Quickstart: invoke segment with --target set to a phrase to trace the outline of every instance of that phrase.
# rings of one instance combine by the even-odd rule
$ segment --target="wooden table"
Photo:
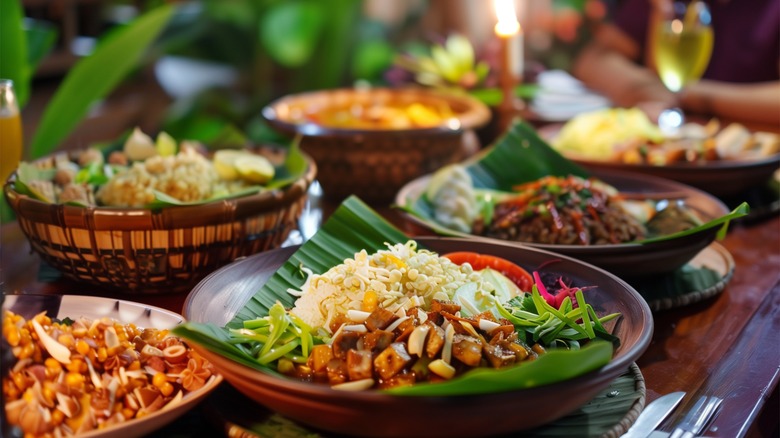
[[[686,411],[685,407],[702,394],[718,395],[726,400],[707,435],[717,437],[760,436],[778,436],[778,370],[780,366],[780,260],[780,218],[776,215],[755,223],[733,224],[727,237],[721,242],[735,258],[736,271],[731,281],[722,293],[705,301],[684,307],[655,313],[655,330],[651,345],[638,362],[646,382],[648,403],[666,393],[681,390],[687,392],[682,409],[668,420],[667,425]],[[185,295],[134,296],[105,294],[91,286],[62,279],[47,283],[38,279],[39,262],[16,223],[9,223],[0,228],[0,281],[3,293],[100,294],[141,302],[181,312]],[[220,432],[211,426],[196,423],[203,420],[190,415],[168,427],[160,436],[173,431],[180,435],[208,436]],[[402,221],[398,213],[387,208],[377,208],[391,222],[401,225]],[[332,206],[322,205],[326,216]]]

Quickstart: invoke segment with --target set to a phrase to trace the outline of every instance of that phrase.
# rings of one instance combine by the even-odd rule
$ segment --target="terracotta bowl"
[[[720,228],[716,227],[675,239],[644,244],[632,243],[589,245],[568,245],[512,242],[513,245],[533,247],[567,255],[600,267],[622,277],[637,277],[667,273],[681,267],[714,241]],[[720,200],[705,192],[677,182],[645,175],[611,170],[597,170],[592,174],[623,192],[655,194],[666,193],[682,196],[684,204],[695,211],[704,222],[716,219],[729,213],[729,209]],[[418,199],[425,190],[431,175],[426,175],[409,182],[398,193],[395,201],[396,205],[406,205],[408,201]],[[409,228],[417,234],[430,234],[434,233],[428,225],[418,217],[404,213]],[[498,242],[498,239],[473,236],[475,238]]]
[[[318,179],[322,184],[325,196],[339,201],[352,193],[368,201],[389,201],[403,184],[416,177],[433,171],[447,164],[461,160],[477,151],[480,147],[473,130],[486,124],[490,118],[489,108],[479,101],[466,95],[446,93],[425,88],[404,88],[400,89],[341,89],[310,92],[283,97],[264,108],[262,114],[276,130],[290,136],[301,135],[301,147],[314,158],[318,166]],[[398,129],[353,129],[328,127],[308,120],[307,116],[316,115],[331,108],[344,106],[351,103],[358,105],[407,105],[418,103],[433,105],[447,104],[455,116],[434,127]]]
[[[28,239],[33,250],[39,254],[44,262],[59,270],[65,277],[125,293],[186,293],[208,273],[240,257],[279,247],[286,239],[291,230],[297,229],[297,222],[308,196],[308,189],[316,175],[317,167],[307,155],[308,168],[305,174],[288,186],[252,195],[197,205],[168,207],[153,210],[146,208],[86,207],[46,203],[21,194],[14,189],[15,173],[10,176],[4,187],[5,196],[15,213],[20,227]],[[279,150],[264,146],[255,152],[278,156]]]
[[[264,373],[239,364],[199,346],[194,347],[213,363],[229,383],[253,400],[291,419],[320,430],[346,435],[365,436],[383,436],[472,437],[517,432],[544,424],[566,415],[590,400],[630,367],[648,346],[653,333],[653,319],[647,303],[631,286],[608,272],[573,259],[537,249],[518,247],[511,244],[448,238],[422,237],[415,240],[429,249],[442,253],[467,249],[471,251],[496,255],[514,261],[529,270],[535,269],[552,260],[559,260],[544,268],[567,276],[577,285],[597,285],[587,291],[587,298],[599,314],[618,312],[623,315],[610,327],[621,340],[612,361],[601,369],[558,383],[527,389],[480,395],[437,397],[411,396],[396,396],[376,391],[339,391],[323,385],[297,381]],[[297,249],[292,246],[252,256],[233,263],[214,272],[198,284],[186,299],[183,312],[187,320],[224,326]]]

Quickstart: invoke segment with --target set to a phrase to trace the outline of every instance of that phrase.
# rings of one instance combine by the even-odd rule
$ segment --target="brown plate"
[[[509,242],[517,246],[528,246],[555,252],[579,259],[600,267],[620,276],[637,276],[671,272],[685,264],[714,240],[718,231],[718,227],[674,239],[644,244],[634,243],[595,245],[563,245]],[[672,181],[645,175],[623,172],[602,170],[594,172],[594,176],[612,185],[622,192],[643,193],[674,193],[684,197],[684,203],[698,213],[705,222],[721,217],[729,213],[728,208],[717,198],[700,190]],[[415,200],[424,192],[431,175],[426,175],[412,181],[403,187],[396,197],[396,205],[406,205],[410,199]],[[433,232],[424,222],[415,216],[405,213],[404,216],[415,229],[416,234]],[[470,235],[463,236],[495,242],[502,240]]]
[[[630,171],[677,181],[700,189],[719,197],[729,197],[741,194],[751,188],[765,184],[771,179],[773,172],[780,167],[780,153],[763,158],[752,160],[726,160],[697,163],[676,163],[659,166],[644,164],[630,164],[620,163],[604,160],[596,160],[565,152],[560,152],[568,159],[592,171],[611,170],[617,170]],[[554,138],[561,128],[560,123],[539,128],[539,135],[548,141]]]
[[[515,432],[540,426],[569,414],[593,398],[626,370],[649,345],[653,329],[652,316],[646,302],[631,286],[608,272],[571,258],[528,247],[521,247],[504,242],[476,241],[469,239],[422,237],[416,241],[431,250],[443,253],[467,249],[506,258],[530,270],[538,269],[566,276],[575,286],[596,285],[587,291],[588,300],[599,314],[619,313],[623,316],[613,325],[612,332],[622,340],[611,362],[600,369],[562,382],[526,389],[496,393],[445,397],[399,396],[377,391],[350,392],[335,390],[327,386],[301,382],[256,371],[195,345],[199,352],[212,362],[231,384],[248,397],[286,417],[312,427],[334,433],[354,435],[401,436],[412,434],[430,436],[472,436]],[[295,246],[255,255],[233,263],[211,274],[198,284],[185,301],[184,312],[188,320],[224,326],[295,251]],[[461,419],[454,424],[452,418]]]
[[[637,364],[632,364],[626,373],[611,382],[609,386],[580,408],[565,417],[536,429],[522,432],[522,436],[531,438],[557,436],[606,437],[620,437],[632,426],[645,406],[646,388],[644,378]],[[281,436],[292,438],[331,438],[332,434],[322,433],[294,422],[273,412],[249,399],[229,385],[221,385],[206,401],[203,406],[211,421],[215,422],[231,438],[273,438]],[[608,403],[614,423],[604,424],[603,419],[604,406]]]

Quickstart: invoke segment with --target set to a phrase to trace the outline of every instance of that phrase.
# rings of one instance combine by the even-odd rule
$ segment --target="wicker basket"
[[[265,107],[262,114],[276,130],[288,135],[302,135],[301,148],[311,155],[318,164],[318,178],[322,185],[325,196],[336,201],[354,194],[368,201],[381,202],[391,201],[399,189],[407,182],[417,177],[434,171],[447,164],[462,160],[479,149],[473,130],[487,123],[490,117],[490,110],[478,100],[462,94],[452,94],[424,88],[405,88],[401,89],[372,89],[368,90],[340,89],[297,94],[282,98]],[[448,120],[435,128],[403,129],[372,129],[358,130],[329,128],[311,123],[294,123],[295,112],[313,112],[346,102],[381,104],[389,101],[407,103],[435,103],[446,102],[456,115],[456,120]]]
[[[253,195],[192,206],[167,207],[157,210],[136,208],[83,207],[45,203],[20,194],[13,189],[13,174],[4,186],[5,196],[16,214],[19,225],[27,237],[33,250],[39,254],[45,262],[61,271],[66,277],[111,289],[131,293],[186,293],[207,274],[239,257],[279,247],[294,230],[307,198],[308,188],[315,178],[317,170],[315,163],[307,156],[309,164],[306,174],[287,187]]]

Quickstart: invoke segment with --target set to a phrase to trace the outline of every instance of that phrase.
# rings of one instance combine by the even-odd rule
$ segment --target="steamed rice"
[[[452,300],[456,290],[464,284],[474,282],[482,284],[482,277],[467,264],[460,266],[428,250],[417,249],[416,242],[410,241],[405,244],[388,245],[388,249],[379,251],[371,255],[363,250],[323,274],[313,274],[308,270],[309,276],[300,291],[290,290],[291,294],[299,296],[291,312],[313,327],[320,327],[332,332],[331,324],[338,321],[350,310],[362,310],[367,291],[373,291],[377,297],[379,306],[394,312],[404,311],[414,307],[429,309],[433,300]]]

